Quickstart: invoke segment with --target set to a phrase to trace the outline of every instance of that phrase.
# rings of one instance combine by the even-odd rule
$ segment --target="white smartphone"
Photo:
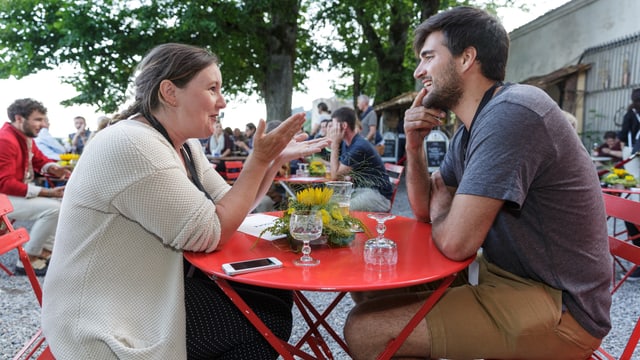
[[[277,268],[283,267],[283,263],[275,257],[269,257],[267,258],[261,258],[237,262],[227,263],[223,264],[222,267],[223,271],[228,275],[234,275]]]

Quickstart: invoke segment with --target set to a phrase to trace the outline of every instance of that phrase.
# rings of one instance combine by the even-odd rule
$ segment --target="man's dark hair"
[[[604,134],[603,138],[606,139],[610,139],[608,138],[615,139],[617,138],[617,133],[613,131],[606,131]]]
[[[356,122],[356,114],[354,110],[350,108],[346,107],[342,107],[332,112],[332,118],[336,118],[338,122],[346,122],[351,130],[354,131]]]
[[[18,99],[11,104],[7,110],[7,112],[10,122],[15,122],[17,114],[27,119],[34,111],[38,111],[45,115],[46,115],[47,111],[43,104],[37,101],[30,98],[26,98],[22,99]]]
[[[418,55],[430,33],[441,31],[444,36],[445,44],[454,57],[461,55],[464,50],[469,47],[475,47],[477,54],[477,59],[480,64],[482,74],[489,79],[497,81],[503,81],[505,77],[509,46],[508,34],[498,19],[483,10],[470,7],[458,7],[439,13],[427,19],[415,29],[413,48]]]
[[[247,123],[246,126],[246,128],[248,128],[253,131],[257,130],[256,129],[256,126],[252,123]]]
[[[326,112],[330,112],[328,107],[326,103],[322,102],[320,102],[319,104],[318,102],[317,108],[319,111]]]

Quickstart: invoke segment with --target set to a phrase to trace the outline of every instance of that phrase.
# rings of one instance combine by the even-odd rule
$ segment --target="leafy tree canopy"
[[[302,10],[300,0],[260,0],[246,1],[220,0],[213,2],[209,0],[86,0],[82,1],[60,0],[8,0],[0,2],[0,79],[12,76],[20,78],[44,69],[54,69],[65,63],[72,64],[77,71],[62,80],[76,88],[80,94],[62,104],[92,104],[107,112],[116,111],[126,99],[126,91],[136,66],[146,52],[156,45],[168,42],[179,42],[208,48],[220,57],[226,95],[259,95],[268,99],[272,96],[288,96],[289,112],[292,86],[299,84],[316,60],[313,41],[298,15]],[[280,80],[291,86],[283,93],[273,89],[281,84],[268,81],[274,77],[291,77]],[[274,75],[274,69],[281,71]]]
[[[180,42],[208,48],[220,57],[226,95],[258,95],[266,100],[268,119],[283,118],[290,114],[292,89],[304,90],[303,80],[310,69],[319,68],[322,60],[328,60],[330,65],[352,81],[349,86],[334,89],[339,96],[354,98],[363,92],[382,102],[414,88],[412,76],[415,61],[410,42],[412,29],[425,19],[439,10],[472,3],[494,11],[501,6],[514,6],[515,0],[456,1],[452,0],[227,0],[5,0],[0,3],[0,78],[20,78],[44,69],[54,69],[63,64],[72,64],[77,72],[61,80],[75,87],[80,95],[65,101],[62,105],[91,104],[106,112],[115,112],[127,98],[127,88],[136,65],[151,47],[165,42]]]

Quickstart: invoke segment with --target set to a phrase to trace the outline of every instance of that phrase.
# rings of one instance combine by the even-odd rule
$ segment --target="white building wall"
[[[520,82],[532,77],[545,75],[569,65],[578,63],[580,57],[586,49],[624,37],[640,31],[640,0],[573,0],[558,8],[513,31],[509,34],[511,42],[506,77],[506,81],[513,82]]]

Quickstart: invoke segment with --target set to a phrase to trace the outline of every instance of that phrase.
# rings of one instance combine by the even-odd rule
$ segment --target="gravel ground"
[[[22,276],[10,277],[0,269],[0,359],[10,359],[35,332],[39,325],[39,307],[26,277]],[[603,340],[603,348],[617,358],[621,354],[636,321],[640,316],[640,304],[637,297],[640,292],[640,282],[626,282],[614,296],[611,312],[613,328],[609,335]],[[328,318],[328,322],[340,334],[343,327],[346,315],[353,305],[348,294]],[[393,213],[405,216],[412,216],[407,199],[406,189],[402,181],[394,204]],[[304,292],[310,301],[322,310],[332,301],[336,294],[331,292]],[[299,339],[306,330],[306,325],[296,309],[294,313],[295,322],[293,330],[292,341]],[[17,250],[0,256],[0,261],[12,270],[17,259]],[[329,345],[334,353],[334,359],[347,359],[351,358],[335,342],[328,340]],[[636,347],[636,358],[640,359],[640,350]]]

